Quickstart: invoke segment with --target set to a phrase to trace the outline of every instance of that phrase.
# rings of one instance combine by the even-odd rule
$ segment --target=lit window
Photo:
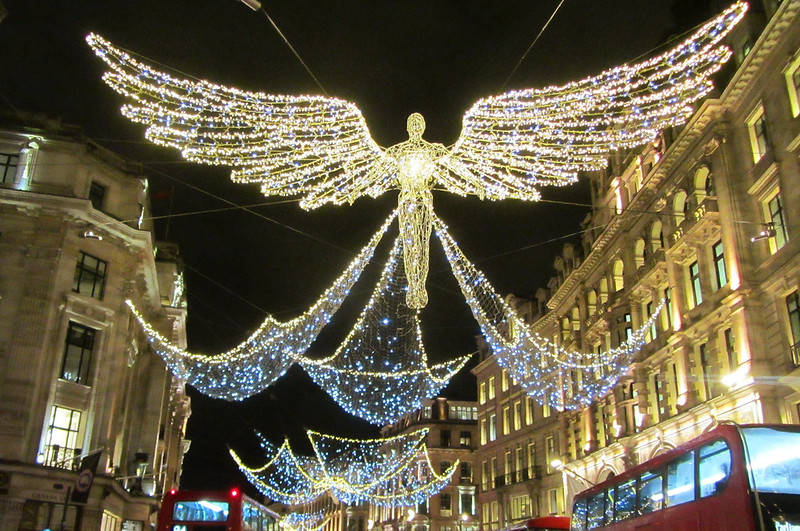
[[[487,398],[486,389],[486,382],[481,382],[479,386],[479,401],[480,405],[485,403]]]
[[[519,430],[522,426],[522,404],[519,400],[513,404],[513,420],[514,430]]]
[[[718,289],[728,284],[728,279],[726,271],[723,245],[721,241],[717,241],[712,247],[712,252],[717,284]]]
[[[506,369],[502,369],[501,376],[501,391],[507,391],[509,387],[508,373]]]
[[[74,461],[81,453],[79,446],[79,431],[82,412],[59,406],[53,406],[45,438],[45,465],[71,469],[78,465]]]
[[[764,206],[766,221],[774,231],[774,235],[769,240],[771,253],[773,253],[782,248],[788,241],[788,235],[784,218],[784,211],[782,205],[782,201],[780,193],[776,193],[773,197],[766,202]]]
[[[70,321],[65,344],[66,342],[60,375],[61,379],[85,385],[89,384],[89,371],[94,344],[95,334],[95,330]]]
[[[769,140],[764,110],[763,106],[759,106],[750,117],[747,121],[747,124],[753,158],[754,163],[758,163],[767,152]]]
[[[546,455],[545,455],[548,474],[553,472],[552,466],[552,462],[556,459],[557,455],[555,443],[555,439],[552,435],[545,438],[545,449]]]
[[[496,440],[497,436],[496,416],[493,412],[489,417],[488,428],[489,430],[488,439],[490,442]]]
[[[510,407],[506,405],[503,409],[502,423],[502,431],[503,435],[508,435],[510,432]]]
[[[461,430],[460,435],[459,443],[461,447],[470,447],[471,445],[471,435],[472,435],[470,431],[462,431]]]
[[[491,400],[495,398],[496,391],[495,386],[495,378],[496,377],[492,376],[488,378],[488,399]]]
[[[655,319],[653,319],[646,334],[646,341],[654,341],[657,337],[657,324]],[[647,319],[650,320],[653,315],[654,309],[654,305],[653,301],[649,301],[646,305],[645,309]]]
[[[793,58],[784,70],[784,73],[791,106],[792,116],[796,117],[800,115],[800,50],[798,50]]]
[[[0,153],[0,182],[5,183],[13,183],[15,179],[16,174],[19,163],[19,154],[14,154]]]
[[[696,261],[689,265],[689,276],[693,306],[697,306],[703,302],[700,278],[700,270],[699,263]]]
[[[77,261],[73,281],[73,292],[80,293],[98,299],[102,299],[104,292],[104,287],[106,278],[107,262],[80,251]]]

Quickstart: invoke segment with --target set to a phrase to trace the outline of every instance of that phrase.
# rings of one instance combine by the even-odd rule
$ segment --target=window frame
[[[98,300],[102,300],[105,293],[105,287],[108,276],[108,262],[83,251],[79,251],[74,273],[72,291]],[[94,266],[86,263],[88,262],[95,261]],[[89,284],[90,289],[84,289]]]
[[[20,153],[12,153],[0,152],[0,183],[7,184],[12,184],[16,182],[16,177],[19,170],[20,162]]]
[[[749,142],[752,155],[753,164],[758,164],[770,150],[769,141],[770,136],[767,125],[765,111],[763,103],[759,104],[748,117],[746,121]]]
[[[98,331],[95,329],[70,320],[67,329],[65,336],[63,356],[59,374],[59,379],[90,387],[91,381],[91,376],[90,372],[92,364],[92,359],[97,342],[97,335]],[[78,364],[77,376],[69,378],[65,371],[68,369],[68,361],[76,355],[76,349],[70,349],[71,346],[77,348]],[[89,338],[79,342],[75,341],[71,342],[73,336],[71,331],[80,329],[82,333],[82,338]]]

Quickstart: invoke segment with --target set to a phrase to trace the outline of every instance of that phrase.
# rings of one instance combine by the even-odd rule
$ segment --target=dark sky
[[[127,122],[118,112],[122,100],[99,80],[104,66],[84,43],[83,36],[92,31],[156,63],[225,85],[274,93],[307,94],[321,91],[263,16],[234,0],[2,0],[10,14],[0,25],[0,104],[49,114],[83,127],[88,138],[144,164],[157,198],[169,193],[172,199],[153,199],[155,214],[174,216],[157,220],[157,236],[179,243],[187,268],[190,350],[212,353],[231,348],[249,334],[268,312],[285,320],[305,310],[344,268],[391,211],[397,198],[359,199],[353,207],[324,207],[308,213],[293,203],[262,197],[255,186],[231,184],[226,169],[194,166],[168,150],[145,144],[141,127]],[[266,9],[330,95],[356,102],[377,142],[384,147],[406,140],[405,121],[410,112],[422,112],[428,124],[425,140],[450,144],[457,138],[463,114],[476,99],[505,90],[559,84],[591,75],[649,52],[667,36],[685,30],[710,14],[695,9],[700,2],[657,0],[567,0],[508,84],[506,79],[558,4],[559,0],[267,0]],[[491,202],[434,195],[436,210],[473,263],[477,264],[501,293],[531,294],[551,277],[553,258],[566,241],[573,241],[589,208],[558,203],[565,200],[588,204],[588,184],[581,183],[568,189],[543,189],[543,203]],[[243,403],[231,404],[193,394],[193,412],[188,431],[194,445],[186,457],[183,487],[217,488],[242,481],[227,454],[227,445],[256,457],[254,430],[258,429],[278,441],[285,434],[301,442],[305,428],[336,434],[374,434],[377,429],[342,412],[297,368],[266,392]],[[422,314],[424,336],[432,362],[440,362],[474,350],[477,329],[434,243],[428,286],[431,302]],[[317,356],[331,352],[371,291],[372,283],[365,282],[313,351]],[[453,397],[475,397],[469,374],[463,374],[447,391]],[[251,208],[207,212],[230,207],[231,203]]]

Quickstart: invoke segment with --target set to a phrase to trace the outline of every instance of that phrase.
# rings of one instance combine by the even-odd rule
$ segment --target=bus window
[[[587,518],[587,529],[593,529],[602,527],[604,525],[605,505],[605,491],[596,494],[588,499]]]
[[[643,515],[658,510],[662,509],[663,493],[663,477],[661,471],[654,472],[649,471],[642,474],[639,479],[639,484],[637,504],[638,514]]]
[[[218,522],[223,522],[227,520],[229,512],[229,506],[228,502],[205,500],[200,500],[196,501],[176,501],[174,505],[173,514],[173,519],[177,521],[195,521]]]
[[[726,442],[722,440],[718,440],[701,447],[698,452],[698,474],[700,485],[700,497],[707,497],[723,491],[730,477],[731,467],[731,455],[730,450]]]
[[[746,428],[742,430],[745,440],[749,466],[754,489],[760,492],[788,494],[800,494],[800,444],[800,434],[796,431],[784,431],[772,428],[760,428]]]
[[[629,518],[635,514],[636,491],[635,487],[637,479],[633,478],[621,484],[616,487],[614,502],[615,521],[620,521]]]
[[[694,500],[695,496],[694,465],[694,452],[690,452],[678,458],[667,466],[667,482],[666,491],[667,493],[666,506],[670,507],[689,502]]]
[[[586,527],[587,506],[588,500],[584,498],[576,501],[573,507],[573,513],[571,519],[571,524],[570,531],[584,531]]]

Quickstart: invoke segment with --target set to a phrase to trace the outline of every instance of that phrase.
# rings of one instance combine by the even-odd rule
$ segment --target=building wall
[[[431,465],[437,474],[449,469],[453,465],[458,463],[450,484],[440,492],[430,497],[427,502],[412,508],[395,508],[369,507],[370,528],[388,531],[477,531],[480,519],[479,510],[476,497],[478,472],[474,458],[474,452],[478,443],[476,403],[468,401],[457,401],[437,398],[432,400],[423,400],[423,409],[408,414],[392,425],[386,427],[382,430],[385,437],[408,433],[425,428],[429,430],[425,440]]]
[[[501,369],[490,355],[474,370],[479,382],[479,425],[495,419],[496,438],[485,436],[476,460],[488,463],[480,496],[486,529],[505,526],[517,519],[508,498],[525,494],[539,497],[539,514],[568,512],[574,493],[692,438],[719,421],[800,423],[799,350],[800,230],[800,0],[751,4],[751,12],[729,38],[736,59],[719,75],[717,94],[701,103],[685,127],[663,132],[654,144],[637,151],[613,154],[607,171],[592,175],[593,210],[580,254],[570,247],[554,261],[557,274],[549,285],[550,295],[543,313],[540,304],[514,302],[537,333],[577,352],[601,352],[616,346],[644,323],[663,299],[667,302],[629,371],[609,394],[581,410],[541,415],[517,432],[502,433],[504,411],[523,397],[512,381],[504,392]],[[506,474],[505,454],[528,441],[536,445],[536,459],[544,459],[541,479],[520,481],[510,486],[493,478]],[[564,492],[563,509],[542,504],[541,492],[561,483]],[[545,456],[540,444],[550,436],[559,455]],[[563,462],[563,471],[546,468],[552,456]],[[511,463],[515,479],[520,465]]]
[[[185,445],[183,435],[190,408],[181,383],[172,379],[161,360],[150,351],[124,301],[131,299],[179,345],[185,345],[185,304],[182,295],[182,271],[175,247],[165,246],[163,253],[153,239],[146,179],[139,168],[86,140],[77,129],[36,115],[0,117],[0,370],[0,529],[39,529],[60,523],[64,500],[74,484],[82,454],[103,449],[97,476],[87,504],[68,508],[65,529],[76,529],[118,529],[124,519],[139,522],[147,529],[158,500],[153,496],[177,484]]]

